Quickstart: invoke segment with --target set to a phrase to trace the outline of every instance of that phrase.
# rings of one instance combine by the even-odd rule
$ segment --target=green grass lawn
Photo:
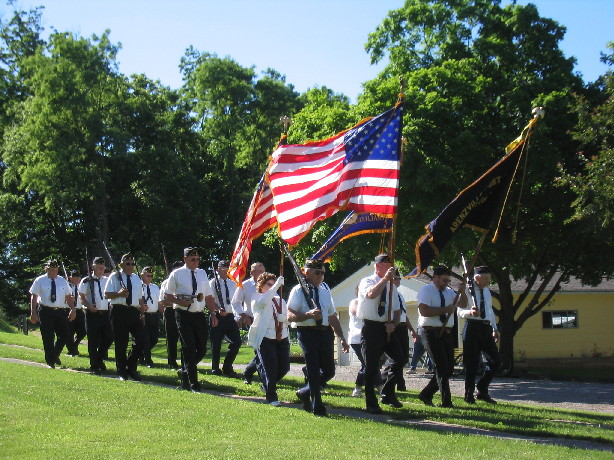
[[[459,398],[454,398],[455,410],[427,407],[418,401],[415,392],[400,393],[400,399],[405,402],[403,409],[386,409],[388,416],[386,423],[336,415],[323,420],[293,407],[274,408],[268,405],[204,394],[194,394],[165,387],[98,377],[85,373],[75,373],[0,361],[0,458],[115,458],[120,457],[177,458],[304,458],[314,456],[325,458],[444,458],[560,458],[613,458],[608,453],[434,431],[407,422],[418,418],[532,436],[558,437],[614,444],[614,423],[609,415],[501,403],[495,406],[468,406]],[[44,363],[42,344],[38,336],[0,332],[0,356]],[[210,390],[247,396],[262,396],[257,384],[245,385],[243,381],[213,376],[202,370],[203,387]],[[362,410],[365,401],[350,396],[353,385],[345,382],[332,382],[323,398],[328,407]],[[175,385],[178,381],[175,373],[163,367],[165,355],[161,348],[161,354],[154,353],[154,361],[161,365],[153,369],[139,368],[146,381]],[[282,401],[297,403],[294,392],[303,381],[289,376],[281,382],[279,396]],[[90,366],[86,356],[72,358],[62,355],[63,367],[85,370]],[[246,347],[241,355],[244,363],[252,357]],[[110,362],[108,375],[114,375],[114,363]]]

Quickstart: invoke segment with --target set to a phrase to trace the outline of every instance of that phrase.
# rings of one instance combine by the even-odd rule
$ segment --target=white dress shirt
[[[383,279],[376,274],[362,279],[359,284],[359,290],[357,311],[357,315],[360,319],[381,322],[388,322],[388,310],[390,309],[389,300],[389,293],[390,283],[386,283],[385,308],[382,316],[378,311],[380,303],[381,295],[372,299],[367,297],[367,293],[371,288],[379,283]],[[398,292],[394,283],[392,286],[392,301],[390,317],[392,319],[396,311],[400,309]]]
[[[104,298],[104,292],[107,282],[107,277],[103,276],[99,279],[91,275],[91,276],[83,278],[79,285],[79,293],[84,294],[88,302],[93,306],[99,310],[108,310],[109,301]],[[92,298],[91,286],[93,286],[94,297]],[[90,278],[92,279],[92,283],[89,282]]]
[[[418,305],[423,304],[432,307],[440,307],[441,305],[439,290],[433,283],[424,286],[418,291],[417,300]],[[442,323],[439,316],[426,317],[419,314],[418,326],[441,327]],[[444,294],[445,306],[452,305],[456,296],[456,292],[448,286],[441,292]],[[450,315],[446,324],[446,327],[454,327],[454,316]]]
[[[148,308],[145,312],[150,314],[158,312],[158,305],[160,294],[160,288],[156,284],[152,283],[148,284],[144,283],[142,285],[142,296]],[[147,292],[147,286],[149,286],[150,292],[150,298],[148,297]]]
[[[325,283],[321,283],[317,288],[318,292],[320,306],[322,310],[322,326],[329,326],[328,317],[334,315],[336,311],[332,297],[329,288]],[[288,298],[288,309],[290,309],[297,313],[304,314],[311,310],[311,309],[299,284],[292,288]],[[296,323],[296,326],[316,326],[316,320],[312,318],[309,318],[304,321]]]
[[[120,281],[120,277],[127,289],[127,275],[122,271],[113,273],[108,277],[104,292],[111,292],[118,293],[122,288]],[[137,274],[133,273],[130,275],[131,285],[131,302],[130,306],[138,308],[140,307],[139,300],[142,296],[142,287],[141,289],[142,282],[140,278]],[[123,297],[116,297],[118,298],[108,300],[111,305],[127,305],[127,298]]]
[[[55,301],[51,301],[51,294],[52,280],[47,274],[43,274],[35,279],[29,290],[30,294],[38,295],[38,304],[50,307],[63,308],[69,309],[69,307],[66,303],[66,296],[73,295],[66,279],[58,275],[54,279],[55,283],[56,295]]]
[[[223,305],[220,304],[216,290],[216,279],[215,277],[210,280],[210,285],[216,305],[220,308],[223,307],[226,312],[232,312],[232,303],[235,292],[237,288],[236,283],[232,280],[228,278],[224,279],[222,277],[218,277],[219,281],[220,290],[223,302]]]
[[[186,265],[176,269],[170,274],[166,288],[166,293],[175,295],[194,295],[203,294],[203,301],[198,301],[193,298],[192,305],[188,308],[175,304],[174,307],[176,309],[187,310],[191,312],[200,312],[204,311],[206,307],[206,303],[205,299],[208,295],[212,295],[211,289],[206,272],[200,268],[196,268],[194,272],[197,284],[195,293],[193,294],[193,288],[191,270]]]
[[[251,304],[252,297],[256,292],[256,283],[251,277],[249,280],[245,281],[241,287],[237,287],[233,295],[232,301],[232,305],[235,317],[245,314],[253,318],[253,314]]]

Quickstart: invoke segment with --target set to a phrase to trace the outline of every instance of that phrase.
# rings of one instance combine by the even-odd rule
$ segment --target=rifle
[[[300,285],[301,289],[308,304],[309,310],[320,309],[315,303],[314,299],[311,297],[309,287],[306,279],[304,275],[300,269],[296,261],[290,252],[287,243],[284,243],[283,246],[284,251],[290,261]]]
[[[224,303],[219,279],[219,275],[217,271],[214,266],[213,262],[211,262],[211,267],[213,271],[215,282],[214,284],[216,293],[217,295],[221,311],[226,311],[225,308],[225,303]]]
[[[109,250],[108,249],[104,241],[102,243],[106,253],[112,266],[114,270],[111,274],[116,273],[118,276],[121,288],[128,290],[127,289],[119,272],[118,267],[119,267],[114,261]],[[126,301],[127,303],[127,299],[126,297]]]
[[[165,249],[163,244],[161,244],[162,253],[166,271],[167,277],[170,273],[170,271],[168,261],[166,256]]]
[[[68,276],[64,263],[61,260],[61,264],[66,282],[69,283]],[[73,307],[76,308],[77,303],[77,299],[75,297]],[[72,296],[72,288],[71,290],[71,298]]]

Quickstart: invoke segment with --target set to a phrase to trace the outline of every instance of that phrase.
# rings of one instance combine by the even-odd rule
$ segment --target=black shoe
[[[311,412],[312,410],[310,399],[310,395],[307,393],[301,393],[300,390],[297,390],[296,393],[297,396],[303,405],[303,410],[308,411],[306,412]]]
[[[490,397],[488,393],[479,393],[479,392],[475,395],[475,399],[480,400],[486,402],[490,404],[497,404],[497,402],[493,399]]]
[[[173,361],[168,363],[169,368],[173,369],[174,370],[178,370],[180,367],[176,361]]]
[[[453,404],[451,403],[447,403],[445,404],[441,404],[441,406],[439,407],[446,408],[454,408]]]
[[[60,358],[58,358],[60,357],[56,358],[54,364],[60,366],[62,365]]]
[[[129,377],[127,372],[120,372],[122,373],[118,373],[118,379],[121,381],[125,381],[129,380]]]
[[[381,401],[382,404],[386,404],[392,406],[390,407],[398,408],[402,408],[403,404],[395,397],[397,396],[382,396]]]
[[[107,369],[107,368],[104,362],[102,361],[101,360],[99,367],[100,370],[102,371],[106,371]]]
[[[181,369],[180,368],[177,372],[179,378],[181,383],[181,389],[185,390],[189,390],[191,389],[188,377],[186,372],[185,372]]]
[[[254,376],[250,376],[243,374],[243,380],[245,384],[250,385],[252,383],[253,377]]]
[[[418,397],[425,405],[429,406],[433,406],[432,397],[427,397],[427,396],[420,393],[418,396]]]
[[[154,364],[152,360],[150,359],[145,361],[145,366],[148,368],[153,368],[154,366]]]
[[[474,395],[467,395],[464,397],[464,401],[468,404],[473,405],[475,405],[476,402],[474,397],[472,396]]]
[[[47,363],[47,367],[51,369],[55,369],[55,364],[53,363]]]
[[[90,367],[90,372],[95,375],[101,375],[102,372],[100,368],[92,367]]]
[[[67,355],[71,357],[78,357],[80,355],[78,351],[74,350],[72,350],[68,352]]]
[[[212,369],[211,372],[213,375],[219,376],[222,376],[222,372],[219,368],[217,369]]]
[[[397,385],[397,391],[403,391],[403,392],[407,391],[406,385],[404,384],[401,384]]]
[[[313,414],[316,416],[323,417],[327,417],[328,414],[327,413],[326,408],[325,410],[324,406],[313,411]]]
[[[130,377],[131,378],[135,381],[142,381],[142,378],[138,371],[134,370],[128,370],[128,372],[127,372]]]
[[[202,386],[198,383],[196,384],[190,385],[190,388],[191,392],[196,393],[202,393],[203,391],[203,390]]]
[[[383,411],[379,405],[374,405],[376,406],[367,406],[366,408],[366,412],[376,415],[384,413],[383,412]]]
[[[228,371],[224,370],[222,371],[222,375],[223,375],[230,378],[239,378],[239,374],[238,374],[233,370],[232,369]]]

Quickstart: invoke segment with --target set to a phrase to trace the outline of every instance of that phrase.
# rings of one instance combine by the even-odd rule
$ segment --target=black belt
[[[97,309],[97,310],[93,312],[88,309],[87,312],[88,313],[92,314],[103,313],[109,313],[109,310],[105,310]]]
[[[118,304],[111,304],[114,308],[117,307],[135,308],[137,309],[140,308],[140,305],[136,305]]]
[[[40,307],[56,311],[57,310],[67,310],[70,308],[68,307],[53,307],[40,304],[39,305]]]
[[[303,329],[320,330],[325,331],[330,329],[330,326],[326,325],[328,326],[320,325],[321,326],[316,325],[314,326],[297,326],[297,328]]]
[[[466,319],[466,322],[469,323],[477,324],[490,325],[490,321],[488,320],[482,320]]]

